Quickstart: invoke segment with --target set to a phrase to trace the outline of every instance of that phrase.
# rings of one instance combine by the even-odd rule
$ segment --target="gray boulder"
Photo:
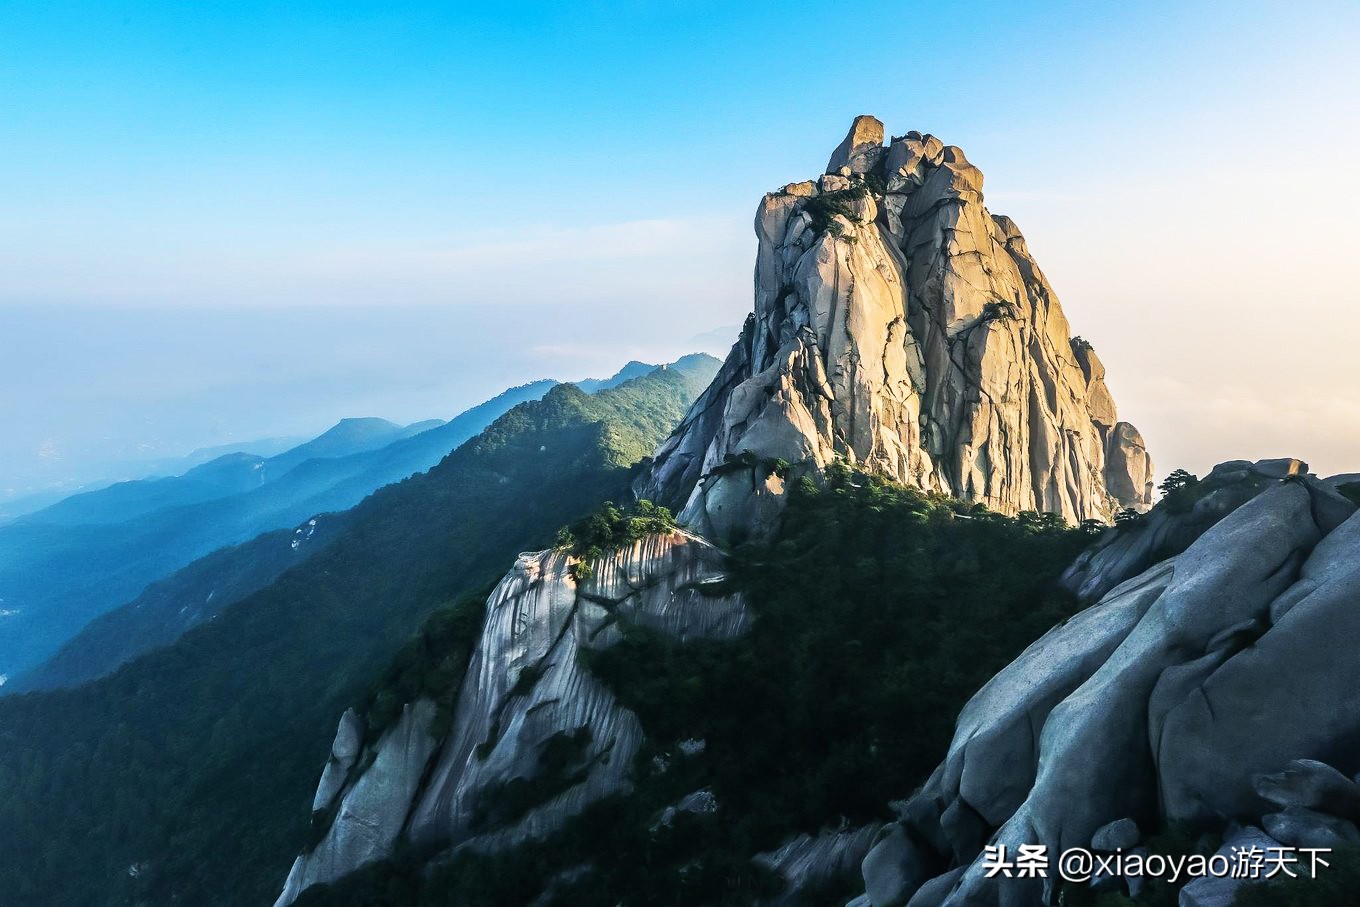
[[[1349,804],[1352,784],[1343,774],[1289,761],[1306,752],[1353,770],[1353,740],[1360,739],[1360,663],[1352,656],[1360,635],[1360,515],[1330,487],[1300,474],[1282,481],[1256,471],[1254,464],[1227,464],[1212,495],[1245,484],[1244,499],[1197,534],[1181,553],[1115,585],[1098,603],[1050,631],[983,687],[963,709],[946,759],[903,810],[917,837],[945,855],[973,847],[979,833],[957,817],[976,813],[991,841],[1015,853],[1021,844],[1045,844],[1051,853],[1096,842],[1097,849],[1126,849],[1137,841],[1135,821],[1222,828],[1232,816],[1262,814],[1263,791],[1282,803],[1313,803],[1332,794]],[[1023,904],[1053,896],[1052,883],[988,879],[979,860],[968,862],[944,903],[953,907],[992,904],[1003,897]],[[1206,905],[1224,893],[1205,883],[1187,897]],[[1311,817],[1287,814],[1298,836],[1319,826]],[[1252,781],[1287,764],[1292,768],[1278,779]],[[1328,822],[1328,830],[1345,837],[1350,827]]]
[[[1179,897],[1178,907],[1232,907],[1242,886],[1253,883],[1246,880],[1229,877],[1205,876],[1191,881],[1182,888]],[[1257,849],[1264,853],[1281,846],[1280,842],[1253,827],[1248,827],[1235,833],[1217,852],[1230,860],[1237,851]]]
[[[372,763],[339,796],[336,814],[321,841],[294,862],[275,907],[290,904],[303,890],[317,883],[330,882],[367,863],[388,855],[398,838],[436,742],[429,732],[436,710],[433,702],[423,699],[405,706],[400,720],[383,734],[374,747]],[[352,722],[343,719],[338,737],[347,737]]]
[[[1096,851],[1109,852],[1132,850],[1140,842],[1141,836],[1136,822],[1129,818],[1123,818],[1107,824],[1098,829],[1092,837],[1091,848]]]
[[[1284,844],[1299,848],[1316,848],[1333,850],[1360,846],[1360,832],[1352,821],[1302,807],[1292,806],[1279,813],[1264,816],[1262,820],[1266,830],[1270,835]]]
[[[1323,811],[1348,819],[1360,819],[1360,786],[1330,765],[1312,759],[1298,759],[1288,762],[1282,772],[1256,775],[1252,780],[1254,790],[1263,799],[1283,809],[1298,808]]]
[[[1196,499],[1190,507],[1184,509],[1158,506],[1135,523],[1107,530],[1093,546],[1081,554],[1063,576],[1062,584],[1086,603],[1095,602],[1121,583],[1145,571],[1157,563],[1182,552],[1202,534],[1233,511],[1279,481],[1276,471],[1267,460],[1261,469],[1249,461],[1229,461],[1215,467],[1195,488]]]
[[[364,740],[365,729],[363,720],[352,709],[347,709],[341,718],[335,739],[313,802],[313,812],[323,810],[329,806],[340,792],[357,760]]]
[[[868,898],[873,907],[903,907],[917,890],[931,875],[930,868],[931,860],[910,838],[904,825],[892,822],[864,858],[861,868]]]
[[[832,154],[825,173],[849,175],[853,173],[863,174],[873,169],[883,154],[884,126],[877,118],[865,114],[855,118],[849,131],[845,138]]]
[[[958,867],[926,882],[909,901],[907,907],[941,907],[964,871],[963,867]]]
[[[1308,464],[1295,458],[1275,458],[1258,461],[1255,465],[1256,471],[1277,478],[1284,478],[1289,476],[1304,475],[1308,474]]]
[[[858,828],[836,831],[825,831],[815,836],[804,833],[788,840],[775,851],[756,855],[755,862],[778,873],[784,879],[785,889],[774,899],[761,902],[758,907],[797,907],[805,903],[805,892],[831,879],[843,876],[861,861],[877,835],[880,827],[871,825]]]

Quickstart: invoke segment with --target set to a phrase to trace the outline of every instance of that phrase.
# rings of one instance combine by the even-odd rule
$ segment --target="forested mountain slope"
[[[707,358],[651,373],[590,397],[571,385],[555,387],[543,400],[520,404],[429,472],[377,491],[350,514],[349,524],[325,549],[163,649],[137,659],[106,678],[73,690],[24,694],[0,700],[0,818],[11,845],[0,851],[0,891],[18,904],[262,903],[272,899],[307,823],[316,773],[325,759],[335,715],[354,703],[427,614],[463,593],[486,585],[519,550],[548,542],[557,527],[627,489],[633,463],[653,449],[711,377],[717,362]]]

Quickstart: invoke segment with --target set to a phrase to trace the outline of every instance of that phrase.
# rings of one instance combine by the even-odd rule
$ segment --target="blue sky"
[[[49,441],[77,456],[77,438],[152,419],[138,401],[178,393],[183,412],[253,387],[257,405],[207,431],[172,419],[157,424],[157,444],[189,447],[236,437],[316,430],[361,405],[398,419],[448,414],[514,379],[601,374],[623,359],[677,354],[696,333],[739,321],[750,306],[751,214],[762,191],[816,174],[855,113],[875,113],[896,133],[922,128],[963,147],[987,175],[988,204],[1018,220],[1079,331],[1098,344],[1125,415],[1144,427],[1162,464],[1205,468],[1216,458],[1287,453],[1360,467],[1360,442],[1339,426],[1355,381],[1348,341],[1359,327],[1347,232],[1357,201],[1360,12],[1354,4],[687,3],[539,4],[29,2],[9,0],[0,12],[0,340],[62,336],[80,357],[0,357],[0,401],[21,428],[0,452],[0,473]],[[372,356],[373,323],[401,331],[448,331],[440,346],[422,337],[419,356]],[[1282,305],[1300,306],[1333,328],[1324,335],[1280,314]],[[242,327],[224,351],[210,326],[234,317]],[[119,390],[120,406],[73,391],[92,383]],[[304,401],[281,392],[305,375],[318,391]],[[186,382],[209,349],[222,364]],[[372,375],[367,394],[355,399],[351,375]],[[1318,403],[1299,416],[1297,387]],[[500,345],[494,367],[478,352]]]

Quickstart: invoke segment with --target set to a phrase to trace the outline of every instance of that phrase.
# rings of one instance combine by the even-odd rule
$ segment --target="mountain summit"
[[[840,458],[914,486],[963,498],[1011,515],[1028,509],[1056,513],[1070,521],[1107,520],[1122,507],[1143,511],[1151,504],[1152,463],[1137,429],[1120,420],[1092,345],[1073,335],[1054,291],[1030,255],[1015,222],[989,213],[982,200],[983,175],[958,148],[914,131],[885,143],[882,122],[860,115],[817,180],[790,184],[763,197],[756,216],[755,308],[717,379],[660,451],[639,495],[684,507],[683,523],[721,540],[758,528],[778,509],[786,474],[820,470]]]
[[[848,494],[858,481],[908,483],[902,505],[927,524],[931,506],[968,515],[968,504],[933,502],[915,489],[939,492],[1009,514],[1042,509],[1070,520],[1109,519],[1119,508],[1149,506],[1151,465],[1137,430],[1119,420],[1091,346],[1076,338],[1012,222],[991,216],[982,205],[981,175],[957,149],[915,132],[884,146],[881,122],[861,116],[818,181],[790,185],[765,197],[757,215],[756,307],[723,366],[635,483],[639,515],[629,517],[611,505],[565,531],[552,549],[524,554],[487,599],[480,631],[465,652],[463,680],[393,703],[386,712],[352,710],[343,717],[314,798],[312,835],[290,871],[275,907],[287,907],[315,886],[383,887],[399,853],[495,854],[538,844],[622,801],[644,781],[675,801],[670,811],[634,804],[649,840],[679,818],[715,812],[715,794],[696,777],[694,790],[646,740],[644,721],[630,705],[634,685],[613,686],[603,665],[651,645],[717,653],[751,631],[757,602],[746,594],[740,556],[728,560],[723,544],[778,534],[786,502],[788,484],[805,477]],[[767,872],[783,876],[791,898],[814,881],[797,866],[853,867],[871,844],[873,830],[812,840],[805,835],[764,856]],[[679,760],[707,751],[706,735],[676,741]],[[999,519],[958,521],[985,531],[1007,532]],[[679,526],[649,500],[684,507]],[[538,891],[569,888],[579,877],[553,877]],[[749,855],[732,854],[738,874],[749,871]],[[703,681],[700,673],[685,674],[685,690]],[[854,464],[872,475],[856,477],[840,463]]]

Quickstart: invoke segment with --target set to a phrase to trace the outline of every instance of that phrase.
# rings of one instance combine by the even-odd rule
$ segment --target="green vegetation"
[[[828,232],[833,236],[839,238],[843,235],[843,227],[834,219],[839,215],[854,223],[855,218],[852,203],[864,197],[869,192],[865,184],[856,184],[847,189],[833,192],[824,192],[810,198],[804,204],[802,211],[808,214],[811,220],[811,229],[816,233]]]
[[[591,562],[608,551],[626,546],[650,534],[673,532],[677,528],[673,516],[669,510],[644,499],[628,511],[622,510],[612,502],[606,502],[595,513],[560,530],[556,539],[556,545],[567,549],[580,560],[571,565],[571,575],[579,582],[589,579],[592,571]]]
[[[727,454],[724,458],[724,462],[711,470],[710,475],[719,475],[749,469],[762,469],[766,472],[781,477],[785,477],[793,465],[781,458],[762,457],[749,450],[744,449],[738,454]]]
[[[1189,511],[1200,496],[1200,481],[1197,476],[1182,469],[1176,469],[1171,472],[1159,486],[1162,496],[1160,503],[1169,513],[1184,513]]]
[[[438,610],[428,617],[415,636],[397,655],[370,689],[358,711],[365,718],[367,739],[374,740],[400,718],[404,705],[420,698],[432,699],[438,710],[431,730],[438,737],[448,731],[463,678],[484,619],[485,601],[493,587],[488,587],[464,594],[452,605]]]
[[[999,321],[1014,320],[1018,318],[1017,310],[1014,304],[1008,301],[999,300],[986,303],[981,316],[982,321]]]
[[[459,855],[421,882],[409,854],[373,867],[329,888],[312,890],[300,904],[354,905],[375,903],[397,890],[405,903],[425,905],[524,905],[555,881],[553,903],[577,905],[741,905],[779,890],[779,879],[749,859],[797,832],[885,818],[888,801],[907,795],[944,756],[959,708],[988,678],[1078,606],[1054,581],[1090,537],[1088,532],[1034,512],[1011,519],[837,466],[830,469],[824,489],[809,481],[795,484],[779,538],[738,548],[731,558],[732,583],[745,591],[758,615],[750,635],[727,643],[681,644],[625,623],[623,640],[610,649],[581,657],[642,720],[647,739],[634,765],[634,791],[596,804],[550,839],[495,856]],[[716,814],[678,814],[668,826],[657,820],[664,807],[703,787],[712,790],[720,807]],[[843,903],[856,892],[857,872],[819,893],[818,903]],[[702,752],[681,742],[702,739]]]
[[[346,528],[322,551],[181,637],[175,644],[140,657],[105,678],[75,690],[21,695],[0,700],[0,823],[8,831],[0,859],[0,900],[7,904],[259,904],[273,901],[295,852],[308,840],[311,798],[339,716],[348,705],[365,704],[379,722],[400,698],[458,676],[478,612],[468,598],[410,642],[427,615],[501,575],[517,552],[551,542],[550,530],[627,493],[633,463],[652,450],[713,375],[711,368],[662,370],[590,397],[571,385],[556,387],[540,401],[519,405],[427,473],[378,491],[348,514]],[[388,665],[387,681],[370,686]]]
[[[887,186],[885,177],[886,163],[886,155],[883,155],[873,169],[864,174],[864,184],[869,193],[874,196],[881,197],[887,193]]]
[[[1125,508],[1120,510],[1115,514],[1114,519],[1115,525],[1122,528],[1133,528],[1139,525],[1146,515],[1132,508]]]

